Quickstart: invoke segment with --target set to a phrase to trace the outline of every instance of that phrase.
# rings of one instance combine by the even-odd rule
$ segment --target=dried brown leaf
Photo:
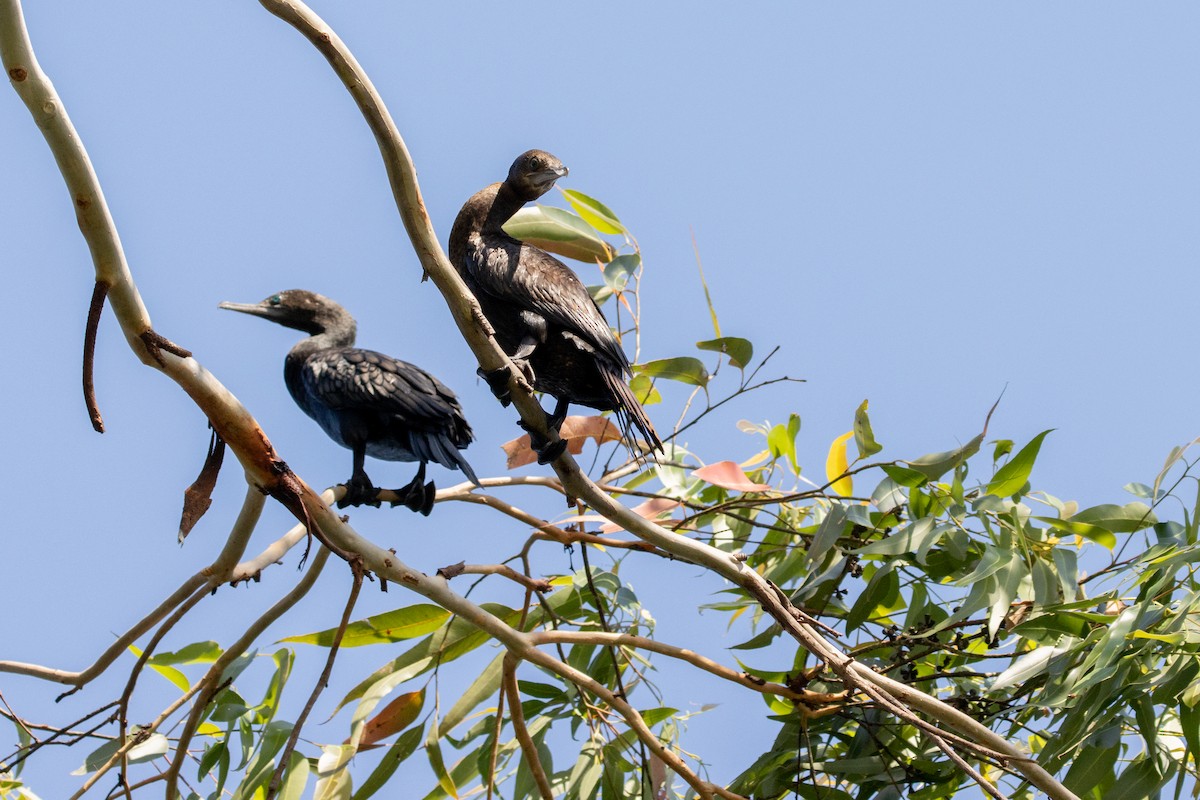
[[[559,431],[560,437],[566,441],[569,452],[576,455],[582,452],[584,444],[588,439],[593,439],[599,444],[621,440],[620,430],[605,416],[567,416]],[[512,469],[536,462],[537,456],[531,447],[530,435],[526,434],[501,445],[507,457],[507,469]]]

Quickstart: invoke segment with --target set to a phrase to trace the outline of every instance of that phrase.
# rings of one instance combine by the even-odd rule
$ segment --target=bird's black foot
[[[353,477],[345,483],[346,493],[336,504],[339,509],[354,506],[366,505],[377,507],[381,505],[377,497],[379,490],[365,476],[360,477]]]
[[[553,413],[547,415],[547,425],[557,432],[561,432],[561,427],[567,415],[569,407],[569,401],[560,398],[557,402]]]
[[[508,383],[511,372],[508,366],[504,366],[496,370],[488,371],[481,368],[477,369],[477,375],[485,381],[494,395],[501,403],[505,407],[511,404],[511,397],[508,387]]]
[[[433,480],[423,485],[419,476],[413,482],[393,491],[403,499],[391,503],[392,507],[401,504],[413,511],[427,516],[431,513],[436,497],[436,487]]]
[[[560,439],[550,444],[547,439],[535,431],[523,421],[519,421],[518,425],[530,435],[530,447],[537,455],[537,462],[543,465],[551,463],[563,453],[567,446],[566,440]]]

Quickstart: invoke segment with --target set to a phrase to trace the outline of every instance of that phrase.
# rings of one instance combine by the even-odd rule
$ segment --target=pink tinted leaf
[[[722,461],[694,470],[692,475],[713,485],[739,492],[761,492],[770,490],[770,485],[752,482],[739,465],[732,461]]]
[[[644,518],[659,521],[669,515],[673,510],[681,505],[679,501],[663,498],[652,498],[630,509],[634,513]],[[625,529],[612,521],[601,526],[600,531],[604,533],[616,532]]]

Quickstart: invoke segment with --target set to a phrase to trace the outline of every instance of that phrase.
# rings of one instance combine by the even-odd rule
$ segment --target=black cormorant
[[[258,316],[311,335],[291,348],[285,360],[284,376],[288,390],[297,404],[337,443],[353,451],[353,472],[339,506],[367,504],[378,505],[377,490],[364,471],[365,455],[389,461],[418,461],[420,465],[413,481],[397,491],[406,506],[428,516],[434,502],[435,482],[424,483],[426,462],[433,461],[452,469],[459,469],[478,486],[476,474],[460,452],[473,440],[472,431],[453,392],[423,369],[380,353],[353,347],[357,326],[352,316],[336,302],[306,290],[289,290],[272,295],[258,304],[221,303],[219,307]]]
[[[505,181],[481,189],[464,204],[455,221],[449,239],[449,258],[479,302],[501,348],[523,368],[531,372],[534,389],[556,397],[557,404],[548,424],[559,427],[571,402],[615,413],[631,450],[639,450],[631,434],[636,428],[651,450],[662,450],[662,443],[626,381],[631,372],[628,359],[600,310],[574,272],[553,256],[506,234],[501,228],[523,205],[542,196],[568,171],[558,158],[542,150],[529,150],[514,160]],[[507,400],[507,371],[484,376],[501,401]],[[539,459],[544,464],[561,453],[562,444],[541,451]]]

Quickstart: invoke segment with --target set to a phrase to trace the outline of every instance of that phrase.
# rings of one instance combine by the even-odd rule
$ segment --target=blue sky
[[[315,6],[353,49],[389,105],[417,164],[428,209],[443,242],[459,205],[530,146],[551,150],[572,169],[564,185],[603,199],[638,237],[645,258],[643,358],[693,354],[694,341],[712,337],[691,249],[694,234],[725,333],[753,339],[760,353],[780,344],[775,370],[808,381],[749,399],[688,443],[706,461],[747,458],[759,445],[734,429],[736,419],[804,419],[798,448],[812,478],[865,397],[886,457],[912,457],[969,440],[1003,390],[990,435],[1024,441],[1050,427],[1033,483],[1081,504],[1123,501],[1126,481],[1151,481],[1170,448],[1198,436],[1192,316],[1200,244],[1200,54],[1194,44],[1200,12],[1193,4],[776,4],[737,10],[728,5],[634,4],[425,5],[366,2]],[[480,475],[504,471],[498,444],[515,436],[514,415],[492,401],[432,284],[421,284],[369,131],[329,68],[304,39],[255,4],[70,3],[44,0],[25,9],[32,38],[95,162],[134,273],[159,331],[187,347],[253,411],[293,468],[317,487],[347,478],[350,460],[290,403],[280,371],[293,332],[216,309],[221,300],[254,301],[283,288],[309,288],[341,300],[359,319],[360,343],[429,367],[458,392],[480,438],[468,454]],[[92,434],[79,394],[78,362],[92,270],[54,163],[24,108],[11,91],[0,103],[0,258],[5,267],[11,379],[0,400],[7,457],[0,471],[10,496],[5,555],[10,610],[2,656],[76,669],[214,553],[242,498],[235,463],[227,464],[213,509],[182,550],[174,542],[181,493],[199,468],[207,435],[201,415],[171,383],[136,362],[106,314],[97,355],[97,391],[110,433]],[[427,521],[398,512],[355,512],[359,531],[404,551],[427,572],[449,562],[498,560],[517,550],[526,532],[472,508],[441,508]],[[721,586],[678,565],[629,574],[661,619],[660,638],[716,652],[733,642],[716,616],[665,608],[661,585],[706,599]],[[181,630],[179,641],[232,638],[230,615],[251,619],[294,579],[287,566],[252,590],[224,591]],[[334,624],[346,581],[326,575],[319,594],[272,632],[280,636]],[[727,780],[771,738],[765,728],[712,756],[715,779]],[[695,751],[712,752],[738,713],[727,705],[693,725]],[[7,677],[0,689],[36,717],[54,689]],[[33,766],[34,788],[57,797],[65,769]],[[339,664],[348,683],[387,658],[379,652]],[[409,481],[409,465],[377,465],[369,473],[385,486]],[[283,511],[268,510],[256,544],[291,525]],[[400,601],[395,594],[363,596],[362,613],[380,612]],[[568,570],[566,556],[546,554],[545,572]],[[720,701],[720,687],[701,686],[691,700]],[[674,418],[660,405],[650,415],[665,428]],[[106,695],[98,688],[60,718]]]

